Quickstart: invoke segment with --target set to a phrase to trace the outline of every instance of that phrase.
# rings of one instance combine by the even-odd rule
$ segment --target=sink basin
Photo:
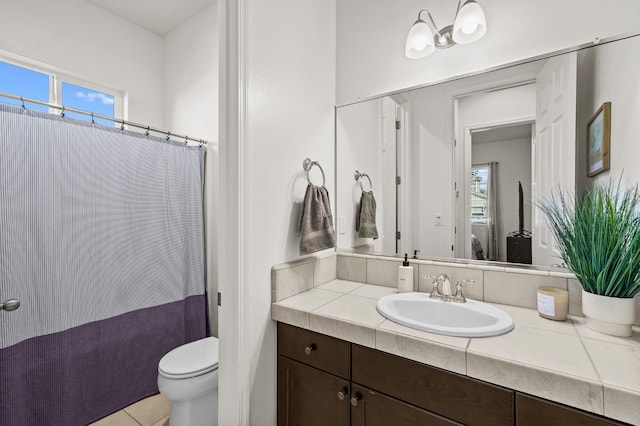
[[[447,302],[440,300],[430,299],[428,294],[412,292],[387,295],[379,299],[377,303],[377,309],[380,314],[389,320],[408,327],[429,332],[451,336],[466,337],[485,337],[501,335],[511,331],[514,327],[513,321],[509,314],[490,304],[470,299],[465,303]]]

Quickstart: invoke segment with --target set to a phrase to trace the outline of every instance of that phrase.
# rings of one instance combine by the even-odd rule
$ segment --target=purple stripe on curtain
[[[206,317],[206,295],[195,295],[179,301],[126,313],[112,318],[89,323],[60,332],[32,338],[0,350],[0,425],[23,426],[63,426],[86,425],[141,399],[157,393],[157,366],[162,356],[175,347],[205,337]],[[73,309],[69,305],[59,309]]]

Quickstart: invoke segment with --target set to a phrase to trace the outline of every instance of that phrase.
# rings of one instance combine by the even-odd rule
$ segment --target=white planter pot
[[[630,337],[632,334],[632,325],[635,321],[635,298],[620,298],[597,295],[582,290],[582,309],[586,319],[586,323],[587,327],[595,331],[611,335],[623,337]]]

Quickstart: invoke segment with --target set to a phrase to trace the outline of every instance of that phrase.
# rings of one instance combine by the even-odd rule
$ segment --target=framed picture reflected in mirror
[[[604,102],[587,124],[587,173],[588,177],[592,177],[610,168],[610,158],[609,151],[610,147],[611,113],[611,102]]]

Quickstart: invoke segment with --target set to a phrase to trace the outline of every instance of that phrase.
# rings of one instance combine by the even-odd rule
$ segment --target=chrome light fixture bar
[[[406,56],[411,59],[417,59],[429,56],[436,48],[445,49],[457,44],[468,44],[479,40],[486,32],[486,17],[480,5],[474,0],[459,0],[454,23],[438,30],[431,13],[425,9],[419,11],[418,18],[412,26],[407,36],[405,52]],[[431,27],[420,16],[426,11]]]

